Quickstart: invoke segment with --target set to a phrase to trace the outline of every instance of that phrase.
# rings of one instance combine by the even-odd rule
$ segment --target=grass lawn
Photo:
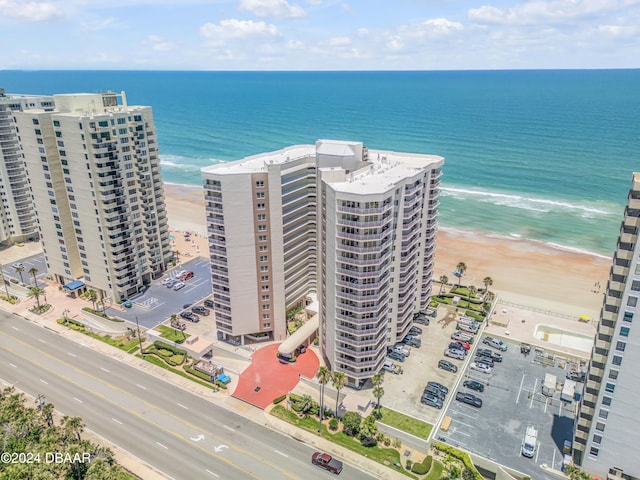
[[[161,337],[171,341],[181,343],[184,339],[189,337],[189,334],[184,334],[184,338],[182,332],[173,328],[164,325],[160,325],[155,328],[161,332]]]
[[[381,410],[382,417],[379,421],[385,424],[411,434],[424,439],[428,438],[433,426],[424,422],[415,419],[398,412],[382,407]]]
[[[194,376],[183,371],[169,366],[164,361],[157,357],[153,355],[148,354],[144,356],[144,360],[148,361],[148,362],[172,372],[210,389],[218,391],[218,387],[210,383],[205,382],[198,379]],[[141,357],[138,353],[137,357]]]
[[[441,462],[434,460],[430,470],[424,480],[438,480],[442,477],[442,473],[444,469],[444,465]]]
[[[57,323],[72,329],[120,349],[128,353],[132,353],[139,345],[139,341],[137,338],[128,341],[123,337],[112,338],[110,335],[103,336],[87,331],[81,323],[73,321],[70,321],[66,323],[64,319],[58,319]]]
[[[322,426],[322,436],[331,441],[390,468],[394,468],[394,463],[401,463],[400,453],[395,449],[376,446],[368,447],[363,446],[358,440],[341,432],[333,434],[328,432],[325,425]],[[318,427],[318,420],[312,417],[306,418],[300,418],[293,412],[280,405],[276,405],[271,411],[271,414],[279,418],[306,430],[317,433]],[[403,468],[399,470],[409,477],[416,479],[417,477]]]

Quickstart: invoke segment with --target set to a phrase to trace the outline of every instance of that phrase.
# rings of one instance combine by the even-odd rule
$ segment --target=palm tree
[[[98,295],[96,291],[92,289],[90,289],[85,293],[85,297],[92,302],[93,309],[94,311],[96,310],[95,305],[96,300],[98,299]]]
[[[381,397],[385,394],[384,389],[381,385],[375,385],[373,389],[373,393],[377,400],[377,417],[380,418],[380,413],[381,405],[380,401]]]
[[[19,267],[14,267],[16,272],[19,274],[21,281],[22,284],[24,284],[23,276],[22,275],[23,270],[24,272],[24,267],[22,266],[17,266]]]
[[[469,299],[474,298],[476,293],[477,293],[477,289],[475,286],[471,286],[468,288],[469,292]]]
[[[465,263],[463,262],[459,262],[456,267],[456,272],[455,274],[458,278],[458,287],[460,287],[461,278],[464,274],[466,271],[467,267]]]
[[[321,432],[322,422],[324,410],[324,390],[325,386],[331,378],[331,373],[328,367],[322,365],[317,372],[316,377],[320,385],[320,401],[319,424],[319,432]]]
[[[306,394],[305,396],[304,394],[300,403],[300,411],[306,416],[304,417],[308,417],[308,413],[311,409],[313,405],[313,401],[310,395]]]
[[[439,294],[443,294],[442,293],[444,286],[446,286],[448,282],[448,277],[445,275],[441,275],[439,279],[440,283],[440,290]]]
[[[64,427],[68,435],[73,434],[77,441],[81,441],[81,434],[84,429],[85,425],[80,417],[69,417],[65,416],[63,419]]]
[[[337,392],[336,401],[336,407],[335,411],[336,413],[336,417],[339,418],[339,398],[340,390],[345,387],[348,382],[346,376],[343,372],[335,372],[333,375],[333,380],[332,384],[334,388],[336,388]]]
[[[485,286],[485,291],[483,300],[485,300],[488,293],[488,286],[490,286],[494,283],[493,282],[492,278],[487,276],[483,279],[483,283]]]
[[[38,273],[38,269],[35,267],[31,267],[33,268],[29,269],[28,273],[32,275],[34,280],[34,285],[37,287],[39,287],[36,274]]]
[[[35,298],[38,310],[39,310],[41,306],[39,302],[39,297],[45,293],[44,289],[38,287],[30,286],[28,287],[29,293],[27,294],[28,298]]]

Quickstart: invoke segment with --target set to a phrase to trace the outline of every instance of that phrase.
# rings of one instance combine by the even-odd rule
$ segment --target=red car
[[[194,273],[191,271],[187,271],[182,275],[178,278],[183,282],[194,277]]]
[[[471,347],[472,346],[468,343],[460,341],[456,341],[453,343],[456,343],[462,346],[465,350],[469,350]]]

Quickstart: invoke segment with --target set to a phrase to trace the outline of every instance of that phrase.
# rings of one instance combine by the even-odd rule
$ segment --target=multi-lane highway
[[[118,360],[94,351],[46,329],[0,311],[0,378],[33,396],[41,394],[63,414],[82,417],[88,428],[141,459],[165,475],[177,479],[214,478],[229,479],[308,479],[327,474],[310,465],[311,449],[303,444],[255,423],[210,401],[190,393]],[[373,477],[346,465],[340,478],[351,479],[365,479]]]

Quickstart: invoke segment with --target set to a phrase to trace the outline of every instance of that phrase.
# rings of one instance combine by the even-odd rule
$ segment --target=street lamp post
[[[144,360],[144,354],[142,346],[142,341],[139,324],[137,316],[135,316],[136,323],[137,327],[137,331],[139,340],[139,344],[141,353],[141,356]]]
[[[3,266],[4,265],[0,264],[0,275],[2,276],[2,280],[5,286],[7,297],[7,301],[11,301],[11,297],[8,289],[8,285],[5,278],[3,270]]]

